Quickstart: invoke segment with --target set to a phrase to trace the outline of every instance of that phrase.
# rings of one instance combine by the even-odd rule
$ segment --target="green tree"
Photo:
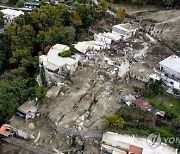
[[[173,125],[175,130],[176,130],[180,129],[180,116],[176,117],[178,118],[173,119]]]
[[[83,26],[86,27],[89,25],[90,25],[91,22],[95,20],[95,10],[93,10],[93,5],[88,3],[89,4],[85,4],[83,5],[79,3],[75,3],[76,10],[81,18],[82,20]]]
[[[125,9],[120,9],[122,8],[118,9],[117,13],[117,17],[121,22],[123,20],[126,14],[126,13]]]
[[[47,91],[47,88],[43,86],[37,86],[35,89],[35,94],[41,104],[43,102]]]
[[[118,130],[122,129],[125,123],[126,122],[122,119],[124,118],[119,117],[116,115],[110,115],[106,117],[105,121],[105,125],[106,129],[111,131],[116,132]]]
[[[3,65],[6,60],[6,57],[3,51],[0,50],[0,74],[2,69],[3,71],[3,66],[5,65]]]
[[[11,5],[15,5],[18,1],[19,0],[10,0],[7,2]]]
[[[3,14],[4,13],[0,12],[0,28],[3,28],[4,26],[4,21]]]
[[[174,0],[163,0],[164,5],[172,6],[174,2]]]
[[[165,92],[165,88],[163,86],[163,80],[162,79],[158,81],[157,80],[149,83],[146,85],[146,90],[144,91],[146,96],[147,94],[148,96],[150,95],[154,95],[163,94]]]
[[[104,0],[100,0],[98,4],[98,8],[99,6],[103,12],[106,12],[108,9],[108,3]]]
[[[73,25],[78,26],[82,25],[82,21],[80,16],[79,15],[77,11],[72,11],[71,17],[70,20],[71,21]]]
[[[40,67],[40,73],[41,81],[43,86],[47,87],[47,81],[46,80],[44,67]]]
[[[64,44],[69,45],[73,43],[75,39],[75,31],[74,27],[70,26],[65,26],[67,27],[52,27],[49,29],[50,30],[44,33],[45,35],[44,39],[45,44],[55,44],[60,43]],[[42,34],[43,36],[43,33]]]
[[[32,96],[34,92],[33,89],[29,88],[29,84],[30,84],[28,80],[24,79],[21,77],[17,77],[13,79],[8,79],[0,80],[0,124],[1,124],[8,121],[15,113],[16,110],[18,106],[25,102],[28,98]]]
[[[16,6],[20,8],[24,7],[24,3],[19,1],[16,3]]]

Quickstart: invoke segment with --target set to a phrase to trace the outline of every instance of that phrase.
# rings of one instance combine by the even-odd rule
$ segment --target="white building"
[[[21,15],[24,15],[24,12],[10,9],[2,9],[4,10],[0,10],[3,14],[5,16],[3,16],[7,23],[9,23],[13,22],[14,18],[15,18]]]
[[[57,44],[50,48],[50,50],[47,55],[43,55],[39,57],[39,60],[40,68],[43,67],[44,67],[45,72],[45,76],[47,81],[49,85],[53,82],[57,83],[58,84],[63,82],[70,75],[74,73],[78,66],[78,63],[79,59],[75,58],[77,56],[74,56],[74,58],[68,57],[62,57],[57,54],[64,51],[70,49],[67,45]]]
[[[150,143],[151,143],[148,139],[144,138],[136,137],[135,136],[123,135],[111,132],[107,132],[103,134],[101,149],[102,152],[108,152],[112,154],[177,154],[177,150],[163,143],[160,144],[160,142],[154,143],[158,146],[153,148]]]
[[[112,28],[112,33],[115,34],[120,35],[125,39],[127,39],[134,35],[135,35],[137,28],[134,28],[136,27],[128,23],[126,24],[122,24],[114,25]]]
[[[159,61],[160,69],[161,71],[170,76],[175,78],[180,79],[180,59],[179,57],[175,55],[171,55],[171,56],[167,58],[160,62]]]

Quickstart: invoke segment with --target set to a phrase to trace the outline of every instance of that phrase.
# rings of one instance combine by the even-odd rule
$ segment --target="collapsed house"
[[[3,17],[5,20],[6,25],[8,23],[12,23],[14,19],[15,18],[21,15],[24,15],[24,12],[10,9],[2,9],[4,10],[0,10],[3,14]]]
[[[145,138],[136,137],[133,135],[131,136],[127,135],[123,135],[111,132],[106,132],[105,134],[104,132],[102,139],[101,152],[102,154],[106,153],[115,154],[150,154],[154,153],[161,154],[177,154],[177,149],[175,149],[163,143],[154,143],[155,145],[157,144],[157,147],[153,149],[149,143],[152,142]]]
[[[114,25],[112,28],[112,32],[107,32],[96,34],[94,34],[94,38],[95,42],[94,43],[93,50],[97,50],[96,51],[104,49],[110,49],[113,44],[120,42],[120,40],[125,40],[136,34],[136,30],[137,30],[139,26],[137,25],[135,25],[127,23],[128,24],[122,24]]]
[[[138,98],[135,100],[135,104],[142,110],[152,111],[150,110],[152,110],[152,106],[148,103],[150,102],[148,102],[144,99],[142,98]]]
[[[121,40],[122,38],[122,36],[108,32],[109,33],[104,33],[94,34],[94,40],[97,41],[102,41],[108,44],[112,44],[113,42],[117,42]]]
[[[145,63],[139,63],[135,65],[133,65],[135,66],[131,68],[129,72],[130,77],[136,80],[142,81],[143,82],[147,82],[145,83],[149,82],[150,79],[154,80],[156,79],[160,79],[158,75],[156,75],[153,69],[154,68],[149,68],[149,66]]]
[[[14,135],[14,131],[13,133],[12,128],[10,125],[4,124],[3,124],[0,129],[0,137],[4,138],[9,137]]]
[[[54,82],[57,84],[59,84],[63,82],[73,74],[76,70],[78,66],[79,58],[80,57],[75,55],[72,57],[62,57],[58,55],[58,54],[62,52],[70,49],[67,45],[57,44],[50,48],[50,49],[47,55],[41,55],[39,58],[39,66],[42,70],[44,67],[46,82],[47,80],[48,85],[52,85],[50,84]]]
[[[86,54],[87,50],[89,50],[93,49],[94,43],[94,41],[81,41],[83,42],[78,42],[78,43],[74,45],[75,49],[81,53]]]
[[[133,104],[134,103],[136,99],[133,95],[130,94],[122,97],[122,101],[127,105],[129,106]]]
[[[0,138],[8,138],[14,136],[12,137],[16,137],[26,139],[34,139],[34,136],[31,134],[29,134],[21,130],[19,130],[15,128],[14,128],[11,126],[7,124],[3,124],[0,129]]]
[[[17,116],[19,117],[27,120],[31,118],[35,118],[39,116],[38,108],[34,101],[28,101],[26,102],[17,108]]]

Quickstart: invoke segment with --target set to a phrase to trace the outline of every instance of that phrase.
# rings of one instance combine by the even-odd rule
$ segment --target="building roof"
[[[24,2],[25,5],[41,5],[41,2],[36,2],[38,1],[34,2]]]
[[[163,117],[164,117],[165,113],[164,111],[158,110],[156,108],[155,113],[155,114],[160,116]]]
[[[152,108],[152,106],[146,101],[142,98],[139,98],[135,100],[135,104],[138,106],[143,110],[151,110]]]
[[[39,57],[40,61],[43,61],[44,66],[53,71],[57,70],[58,68],[59,70],[59,67],[67,64],[68,65],[72,65],[78,62],[78,60],[68,57],[62,57],[57,54],[66,50],[67,50],[71,49],[66,45],[61,44],[57,44],[52,47],[51,48],[48,53],[46,57],[46,55],[43,55]]]
[[[158,74],[150,74],[149,77],[150,78],[154,80],[158,80],[159,81],[161,79]]]
[[[0,10],[3,14],[12,16],[16,17],[20,15],[24,15],[24,12],[10,9],[2,9],[4,10]]]
[[[58,56],[58,53],[62,52],[66,50],[67,50],[71,49],[66,45],[61,44],[57,44],[53,46],[52,46],[49,51],[47,55],[49,57],[47,58],[54,57]]]
[[[137,29],[137,24],[136,26],[128,23],[124,24],[122,24],[114,25],[113,27],[124,30],[125,31],[133,31]]]
[[[108,32],[109,33],[104,33],[94,34],[94,39],[96,40],[103,41],[107,43],[111,44],[112,39],[114,41],[119,41],[122,37],[122,36]]]
[[[129,94],[130,95],[123,96],[122,99],[124,102],[134,102],[136,99],[133,95]]]
[[[133,135],[123,135],[111,132],[107,132],[103,134],[102,142],[103,141],[105,141],[111,143],[112,140],[119,141],[121,141],[125,143],[129,146],[128,150],[129,152],[133,151],[134,153],[135,154],[177,154],[177,150],[176,149],[169,146],[163,143],[161,143],[158,147],[154,148],[149,145],[147,141],[147,138],[138,137]],[[102,144],[103,148],[105,148],[107,147],[109,151],[110,149],[115,151],[117,150],[115,149],[119,149],[121,150],[121,146],[113,149],[112,148],[111,149],[109,144],[109,146],[104,146],[104,144]],[[121,154],[121,151],[118,151],[116,154]],[[115,145],[113,144],[111,146],[112,147]]]
[[[87,49],[92,49],[94,45],[94,41],[82,41],[84,42],[79,42],[73,46],[77,49],[75,50],[79,50],[78,51],[85,54],[87,51]]]
[[[167,58],[160,62],[159,63],[159,64],[164,66],[170,69],[179,73],[180,73],[180,57],[179,57],[175,55],[171,55],[171,56]]]
[[[133,145],[130,145],[129,152],[129,153],[136,154],[142,154],[143,148],[138,147]]]
[[[107,33],[103,33],[102,35],[106,37],[112,39],[110,40],[119,41],[122,37],[120,35],[114,34],[109,32]]]
[[[127,151],[121,150],[122,149],[117,149],[115,148],[112,154],[127,154]]]
[[[28,101],[26,102],[19,107],[18,107],[17,111],[18,110],[26,114],[29,112],[37,112],[38,109],[34,101]]]
[[[127,138],[127,137],[123,135],[110,132],[106,132],[108,133],[104,133],[103,136],[102,141],[107,145],[113,146],[112,145],[114,146],[112,147],[120,147],[124,149],[129,149],[130,143],[131,142],[130,138]]]
[[[9,125],[3,124],[0,129],[0,135],[2,135],[8,137],[10,135],[11,135],[13,134],[6,129],[10,128],[7,126]]]

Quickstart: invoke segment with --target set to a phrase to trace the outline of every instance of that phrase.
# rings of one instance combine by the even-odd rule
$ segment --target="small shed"
[[[129,106],[133,103],[135,103],[133,102],[137,99],[132,95],[130,94],[122,97],[122,101],[128,105]]]
[[[149,103],[150,102],[148,102],[143,98],[138,98],[135,100],[135,104],[139,107],[142,109],[140,110],[144,110],[151,111],[152,107]]]
[[[38,114],[38,108],[34,101],[28,101],[26,102],[17,108],[17,116],[25,119],[35,118]]]
[[[8,137],[13,135],[13,131],[12,133],[11,128],[9,125],[5,124],[3,124],[0,129],[0,137]]]

